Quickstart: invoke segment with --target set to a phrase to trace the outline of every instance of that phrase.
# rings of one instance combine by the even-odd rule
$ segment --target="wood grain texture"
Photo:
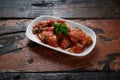
[[[120,72],[83,72],[85,73],[81,72],[77,72],[77,73],[74,72],[70,73],[72,72],[66,73],[67,72],[62,73],[58,72],[59,73],[4,73],[0,74],[0,79],[3,80],[92,80],[90,79],[95,80],[93,79],[98,80],[109,80],[107,79],[112,80],[120,80],[120,75],[119,77]]]
[[[120,26],[120,20],[118,19],[98,20],[84,20],[84,21],[77,19],[79,20],[74,20],[72,21],[78,22],[89,27],[94,30],[97,36],[97,43],[94,49],[90,54],[90,55],[83,57],[75,57],[64,54],[47,48],[39,45],[27,39],[24,33],[27,26],[31,21],[30,19],[23,19],[17,20],[13,19],[15,20],[1,20],[0,23],[0,71],[5,71],[16,72],[20,71],[24,72],[28,71],[33,72],[55,71],[97,71],[95,70],[101,71],[120,70],[120,43],[119,45],[120,37],[120,29],[119,24]]]
[[[14,0],[10,1],[6,0],[1,0],[0,3],[0,18],[6,18],[4,19],[11,18],[34,18],[43,15],[49,15],[58,16],[64,18],[120,18],[119,13],[120,15],[120,10],[119,1],[117,0],[100,0],[102,1],[96,0],[40,0],[42,1],[36,0]]]

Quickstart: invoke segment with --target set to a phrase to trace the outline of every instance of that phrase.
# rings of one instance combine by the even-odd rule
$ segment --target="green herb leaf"
[[[68,31],[69,31],[65,23],[54,23],[54,25],[53,25],[55,28],[55,32],[58,34],[65,33],[63,34],[68,35]]]

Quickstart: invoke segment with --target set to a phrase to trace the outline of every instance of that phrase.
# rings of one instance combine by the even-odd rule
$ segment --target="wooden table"
[[[0,3],[0,72],[41,72],[39,73],[2,73],[0,76],[0,80],[3,79],[23,79],[34,80],[32,79],[41,80],[49,80],[47,79],[54,80],[90,80],[94,79],[107,80],[105,79],[114,80],[112,79],[119,80],[120,78],[119,76],[120,72],[120,18],[120,10],[119,1],[117,0],[101,0],[103,1],[97,0],[59,0],[53,1],[55,0],[45,0],[41,1],[35,0],[1,0]],[[95,47],[93,51],[88,55],[84,57],[75,57],[64,54],[47,48],[37,44],[31,41],[26,37],[25,32],[28,25],[32,20],[38,16],[42,16],[40,15],[48,15],[59,16],[59,17],[74,21],[84,25],[94,30],[97,36],[97,42]]]

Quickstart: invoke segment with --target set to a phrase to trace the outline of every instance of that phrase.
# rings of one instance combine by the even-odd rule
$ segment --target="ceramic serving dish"
[[[91,29],[83,25],[76,22],[75,22],[68,20],[63,19],[58,17],[52,16],[42,16],[38,17],[31,22],[28,26],[26,30],[26,36],[31,40],[45,47],[47,47],[57,51],[62,52],[61,55],[62,53],[74,56],[78,56],[79,57],[87,55],[92,51],[95,46],[96,42],[96,36],[95,32]],[[80,53],[76,53],[78,54],[74,53],[71,53],[65,50],[60,48],[56,48],[48,45],[40,41],[40,39],[38,39],[38,37],[32,33],[33,26],[38,22],[41,21],[51,20],[50,19],[56,20],[60,19],[65,20],[67,24],[69,24],[71,27],[76,28],[74,27],[79,27],[81,29],[92,38],[93,42],[92,45],[91,45],[86,49],[82,52]]]

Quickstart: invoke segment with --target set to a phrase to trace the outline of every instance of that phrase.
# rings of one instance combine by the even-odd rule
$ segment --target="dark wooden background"
[[[1,70],[0,76],[0,80],[120,80],[120,76],[119,78],[120,72],[120,49],[119,45],[120,27],[120,0],[0,0],[0,72]],[[57,66],[56,68],[52,67],[42,68],[38,66],[34,68],[34,59],[36,58],[39,60],[38,57],[31,58],[31,56],[25,56],[26,52],[29,52],[27,48],[30,48],[34,50],[36,48],[40,48],[45,50],[46,49],[32,42],[27,40],[24,34],[27,26],[31,21],[33,19],[42,15],[48,15],[59,16],[59,17],[75,21],[85,25],[93,29],[97,35],[98,39],[98,42],[99,46],[92,52],[96,53],[97,57],[92,58],[88,58],[88,64],[83,61],[82,62],[81,64],[73,66],[75,63],[71,64],[69,60],[63,59],[64,60],[66,60],[65,63],[70,65],[73,67],[68,67],[64,68]],[[48,49],[48,51],[50,51],[56,54],[59,54],[56,56],[60,56],[57,60],[62,59],[62,56],[66,56],[67,55],[62,55]],[[70,59],[73,57],[68,57],[68,59],[73,61],[74,62],[78,62],[79,59],[74,59],[76,58]],[[49,55],[46,51],[44,56],[48,56],[45,59],[47,58],[52,60],[52,56],[49,57]],[[108,47],[108,49],[104,48],[104,44],[108,46],[109,46],[109,42],[110,43],[112,47]],[[97,48],[101,48],[105,52],[99,51],[97,54]],[[31,72],[36,72],[40,71],[40,73],[29,73],[30,70],[34,70]],[[76,68],[80,65],[82,65],[81,68]],[[7,72],[17,72],[15,73],[5,73]],[[47,65],[52,63],[48,61]],[[94,60],[96,63],[90,61]],[[32,64],[31,68],[28,67]],[[19,73],[21,72],[26,72],[24,73]],[[111,33],[113,30],[113,34]],[[22,61],[23,63],[19,63]],[[60,61],[57,62],[61,63]],[[98,60],[100,61],[95,61]],[[98,63],[97,65],[95,64]],[[74,68],[76,69],[71,69]]]
[[[8,19],[9,18],[33,18],[37,17],[41,15],[51,15],[58,16],[64,18],[120,18],[119,13],[120,15],[120,9],[119,11],[120,6],[119,5],[120,1],[118,0],[0,0],[0,18],[4,18]]]

